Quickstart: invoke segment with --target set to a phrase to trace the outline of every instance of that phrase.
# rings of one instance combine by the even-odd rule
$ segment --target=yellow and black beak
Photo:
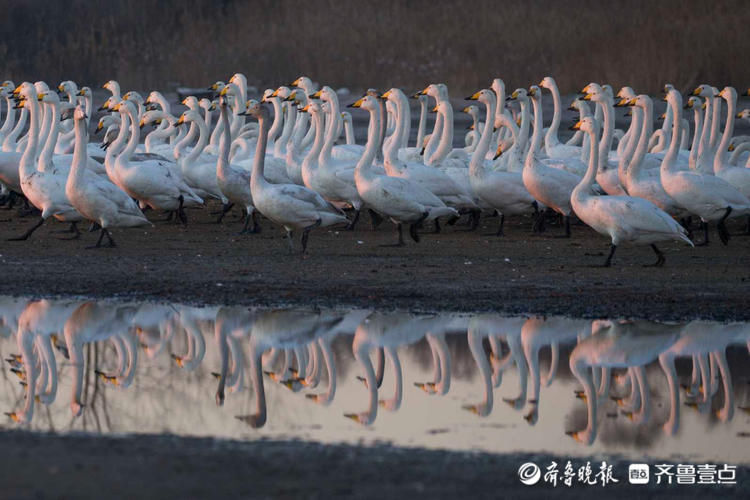
[[[37,100],[40,102],[42,102],[47,94],[46,92],[42,92],[37,95]]]
[[[585,93],[582,98],[585,101],[591,101],[592,97],[592,94],[586,93]]]
[[[225,86],[219,93],[220,96],[226,96],[228,92],[229,88],[228,86]]]
[[[309,102],[308,104],[304,106],[305,107],[299,109],[299,111],[304,112],[308,112],[310,107],[310,106]],[[353,107],[353,105],[350,105],[350,107]]]
[[[296,91],[292,91],[284,100],[285,101],[295,101],[296,99]]]
[[[353,103],[348,105],[348,107],[353,108],[361,108],[362,105],[364,101],[364,96]]]
[[[391,90],[386,91],[386,92],[379,96],[380,99],[388,99],[392,92]]]
[[[624,107],[628,105],[629,99],[622,97],[621,97],[619,101],[614,104],[615,107]]]
[[[698,87],[694,89],[692,93],[693,96],[699,96],[701,93],[701,89],[702,88]]]
[[[503,153],[503,146],[501,145],[499,145],[493,158],[493,160],[495,160],[500,157]]]
[[[310,97],[314,99],[320,99],[322,94],[322,90],[319,90],[310,96]]]
[[[571,130],[580,130],[581,128],[582,123],[579,119],[571,128]]]
[[[627,104],[629,106],[636,106],[637,102],[637,99],[635,98],[631,99],[630,99]]]
[[[465,100],[478,100],[480,95],[480,92],[482,91],[478,91],[476,92],[470,96],[466,97]]]

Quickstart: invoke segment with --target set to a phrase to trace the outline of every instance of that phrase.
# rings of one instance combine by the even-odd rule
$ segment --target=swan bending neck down
[[[693,246],[684,228],[665,212],[648,200],[626,196],[599,196],[594,193],[592,188],[598,164],[599,151],[597,146],[598,124],[593,118],[587,117],[577,123],[574,128],[583,130],[590,135],[590,148],[589,167],[586,174],[571,195],[571,205],[580,219],[599,233],[611,237],[611,249],[604,266],[609,268],[616,248],[620,243],[650,244],[657,256],[657,260],[653,265],[658,267],[663,265],[665,261],[664,254],[656,247],[655,242],[672,240],[683,241]]]
[[[293,231],[299,229],[303,230],[302,241],[302,253],[306,253],[307,243],[310,231],[317,227],[323,227],[340,223],[348,223],[347,219],[342,212],[325,200],[317,193],[305,187],[292,184],[269,184],[264,175],[264,166],[267,142],[269,112],[259,103],[255,103],[247,109],[246,113],[257,118],[259,122],[260,128],[253,165],[251,181],[251,192],[256,209],[269,219],[285,228],[289,242],[290,251],[293,251]]]

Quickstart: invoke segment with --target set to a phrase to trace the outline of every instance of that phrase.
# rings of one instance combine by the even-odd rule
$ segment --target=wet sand
[[[157,221],[155,228],[115,230],[113,234],[119,248],[84,249],[96,241],[96,233],[84,233],[79,241],[61,241],[53,231],[68,228],[59,222],[49,221],[26,242],[8,242],[6,238],[22,233],[36,221],[33,217],[19,217],[16,211],[0,211],[0,268],[4,277],[0,284],[0,294],[70,295],[180,301],[203,304],[292,304],[462,311],[493,311],[602,317],[644,317],[654,319],[712,318],[721,320],[750,318],[750,237],[744,235],[745,219],[732,220],[729,227],[734,236],[728,246],[722,246],[713,230],[711,246],[694,248],[678,243],[660,244],[668,260],[663,268],[644,268],[656,258],[649,247],[622,247],[616,252],[613,268],[599,268],[609,249],[609,241],[581,224],[573,224],[571,239],[557,238],[563,228],[551,224],[542,236],[531,235],[531,218],[508,218],[504,237],[494,237],[499,218],[483,218],[477,232],[463,232],[460,225],[445,227],[440,234],[423,234],[419,245],[408,239],[406,248],[383,248],[378,245],[395,242],[394,226],[386,221],[374,232],[365,214],[354,232],[338,228],[317,229],[311,234],[308,259],[289,254],[283,230],[262,219],[261,234],[237,235],[242,226],[237,208],[219,226],[207,209],[188,210],[188,227]],[[150,219],[157,220],[163,215],[149,212]]]
[[[497,455],[398,448],[385,444],[372,447],[321,444],[290,441],[269,441],[243,442],[145,435],[115,438],[81,435],[65,436],[2,431],[3,453],[0,457],[0,481],[3,499],[94,498],[351,498],[583,498],[604,495],[608,498],[695,498],[700,497],[747,498],[750,491],[747,468],[737,467],[737,485],[657,485],[654,478],[649,485],[629,485],[626,476],[629,462],[611,457],[570,458],[576,468],[590,459],[595,475],[603,458],[612,465],[617,484],[585,486],[573,481],[571,488],[559,484],[554,488],[542,482],[532,486],[521,485],[517,472],[520,465],[529,461],[545,467],[554,459],[562,469],[569,457],[512,454]]]

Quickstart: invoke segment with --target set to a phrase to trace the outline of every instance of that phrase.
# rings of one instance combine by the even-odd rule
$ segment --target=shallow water
[[[613,320],[587,320],[556,317],[507,317],[485,313],[473,315],[291,309],[277,310],[75,300],[33,300],[0,296],[0,353],[6,361],[0,382],[0,409],[9,414],[5,427],[24,426],[40,431],[112,433],[148,432],[252,440],[270,438],[359,443],[391,442],[395,445],[495,452],[542,452],[570,456],[614,453],[637,458],[750,463],[748,359],[750,324],[695,321],[685,324]],[[378,389],[377,372],[384,373]]]

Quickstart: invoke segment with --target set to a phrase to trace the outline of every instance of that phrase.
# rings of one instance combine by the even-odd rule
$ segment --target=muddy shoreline
[[[113,234],[120,247],[112,249],[84,249],[96,241],[96,234],[86,233],[77,241],[61,241],[55,232],[68,226],[50,220],[26,242],[4,241],[33,224],[34,217],[19,217],[15,211],[0,211],[0,273],[0,294],[43,296],[73,295],[96,298],[115,297],[152,301],[174,301],[201,304],[292,305],[450,311],[495,311],[510,314],[567,315],[589,317],[642,317],[656,319],[681,319],[750,320],[750,237],[744,235],[745,220],[731,220],[730,230],[734,236],[727,247],[720,244],[714,232],[712,245],[695,249],[675,242],[660,245],[668,259],[664,268],[641,267],[655,259],[649,247],[623,247],[618,250],[612,268],[592,267],[603,263],[610,242],[583,225],[574,225],[572,239],[557,238],[563,229],[553,225],[541,236],[531,235],[529,217],[506,219],[505,237],[488,236],[497,228],[498,218],[483,218],[477,232],[464,232],[461,226],[445,227],[440,234],[423,234],[421,243],[408,242],[405,248],[383,248],[378,245],[394,242],[395,233],[390,222],[373,231],[366,215],[354,231],[327,228],[311,234],[308,259],[289,254],[282,230],[263,220],[261,234],[237,235],[241,227],[237,210],[228,216],[223,224],[215,224],[208,210],[189,210],[190,224],[186,227],[158,221],[153,229],[116,230]],[[161,214],[148,214],[155,221]]]
[[[472,453],[395,447],[384,443],[372,446],[328,445],[307,442],[263,440],[247,442],[161,435],[135,435],[107,437],[90,434],[47,434],[22,431],[1,431],[4,452],[0,457],[0,480],[3,486],[3,498],[100,498],[105,490],[109,498],[455,498],[468,495],[472,498],[524,497],[533,498],[586,498],[605,494],[609,498],[628,498],[657,495],[661,498],[690,498],[720,495],[724,498],[747,498],[750,489],[747,467],[737,466],[736,485],[658,485],[653,478],[648,485],[629,485],[627,479],[628,461],[615,457],[557,457],[548,455]],[[553,460],[562,465],[568,460],[578,466],[590,461],[595,475],[602,460],[612,465],[617,484],[586,486],[573,481],[570,488],[559,483],[555,488],[543,482],[530,486],[521,485],[517,472],[520,465],[530,461],[545,467]]]

